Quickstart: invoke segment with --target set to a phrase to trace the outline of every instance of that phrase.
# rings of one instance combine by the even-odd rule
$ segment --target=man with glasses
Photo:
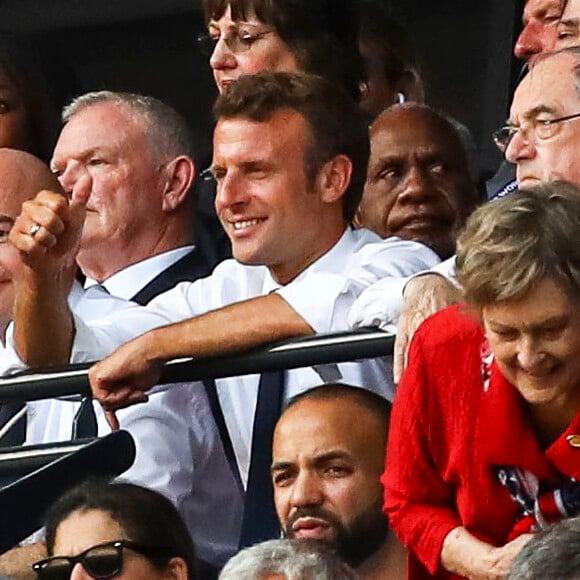
[[[543,180],[566,180],[580,185],[580,171],[577,160],[580,143],[580,93],[576,87],[579,81],[577,69],[580,65],[580,48],[572,47],[559,52],[537,55],[531,64],[531,70],[521,82],[514,95],[508,123],[494,134],[495,141],[508,160],[516,165],[516,177],[520,185],[528,186]],[[435,268],[432,276],[423,276],[412,279],[405,288],[405,309],[399,321],[394,365],[395,381],[399,379],[403,371],[407,346],[415,330],[427,316],[461,299],[461,295],[457,288],[445,278],[454,276],[454,263],[450,262]],[[351,325],[358,326],[377,324],[392,330],[392,321],[397,319],[399,305],[384,297],[393,295],[392,280],[376,284],[366,291],[354,305],[350,318]]]
[[[517,165],[516,175],[520,186],[529,186],[539,181],[566,180],[580,185],[580,170],[578,164],[578,152],[580,148],[580,93],[578,89],[578,68],[580,64],[580,47],[573,47],[556,53],[538,56],[530,72],[519,85],[514,96],[508,124],[497,132],[494,136],[500,150],[505,152],[506,159]]]

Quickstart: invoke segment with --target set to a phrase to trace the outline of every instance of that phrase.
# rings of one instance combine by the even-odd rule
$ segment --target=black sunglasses
[[[123,568],[123,550],[128,549],[148,557],[160,557],[166,552],[163,550],[144,546],[128,540],[119,540],[96,545],[75,556],[55,556],[35,562],[32,567],[38,579],[47,580],[69,580],[70,576],[75,565],[79,562],[88,574],[95,579],[108,579],[120,574]]]

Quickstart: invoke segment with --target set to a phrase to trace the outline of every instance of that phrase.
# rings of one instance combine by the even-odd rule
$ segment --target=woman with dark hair
[[[357,45],[358,21],[357,0],[204,0],[203,4],[208,32],[198,38],[200,46],[210,57],[210,63],[218,89],[221,93],[233,80],[244,74],[253,74],[263,71],[291,71],[300,70],[321,76],[344,87],[354,98],[358,99],[361,85],[365,80],[364,67]]]
[[[168,499],[154,491],[130,483],[109,483],[101,481],[88,481],[64,494],[50,509],[46,518],[46,546],[49,557],[34,564],[33,568],[39,579],[56,580],[86,577],[103,579],[114,578],[129,580],[161,580],[165,579],[194,580],[194,548],[188,531],[179,513]]]

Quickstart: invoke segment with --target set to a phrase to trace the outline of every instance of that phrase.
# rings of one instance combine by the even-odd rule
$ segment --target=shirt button
[[[567,438],[568,443],[571,447],[580,449],[580,435],[576,434],[572,434],[574,435],[569,435]]]

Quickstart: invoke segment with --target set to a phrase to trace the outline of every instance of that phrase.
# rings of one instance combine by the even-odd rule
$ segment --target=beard
[[[382,501],[378,500],[365,510],[356,515],[350,523],[344,523],[332,512],[321,508],[311,507],[298,508],[289,519],[283,531],[286,538],[296,538],[293,526],[297,520],[304,517],[311,517],[324,520],[334,532],[334,538],[325,542],[331,545],[345,562],[355,569],[380,549],[387,537],[389,530],[388,520],[382,511]]]

